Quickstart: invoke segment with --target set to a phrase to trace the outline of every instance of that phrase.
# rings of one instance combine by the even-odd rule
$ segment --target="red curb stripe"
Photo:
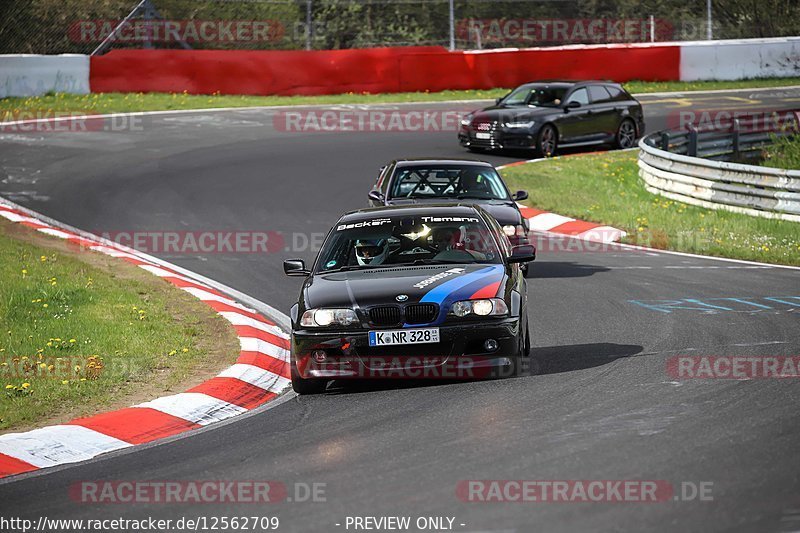
[[[30,227],[34,229],[41,229],[45,228],[52,229],[56,229],[48,225],[35,222],[25,221],[19,221],[18,223],[25,226]],[[24,216],[26,215],[21,215]]]
[[[69,243],[77,245],[80,247],[88,249],[93,246],[97,246],[102,244],[100,242],[89,240],[82,237],[75,235],[77,236],[71,237],[67,237],[66,239]]]
[[[136,258],[128,257],[120,257],[119,259],[135,265],[138,266],[144,265],[153,266],[158,266],[149,262],[141,260]]]
[[[180,288],[194,288],[202,290],[220,296],[224,297],[224,295],[218,291],[210,287],[196,283],[177,277],[166,276],[161,278]]]
[[[554,227],[549,230],[550,232],[571,235],[576,235],[600,226],[599,224],[577,220],[573,220]]]
[[[530,207],[524,206],[520,207],[520,211],[524,218],[529,219],[541,214],[547,213],[548,212]]]
[[[246,409],[252,409],[259,406],[278,395],[236,378],[224,377],[215,377],[191,389],[186,392],[193,392],[202,393]]]
[[[181,433],[201,427],[197,424],[154,409],[143,407],[133,407],[96,415],[91,417],[73,420],[69,424],[85,427],[132,444],[140,444]]]
[[[7,455],[0,453],[0,478],[8,476],[33,471],[39,468],[28,463]]]
[[[499,281],[488,285],[480,289],[471,295],[470,299],[475,299],[490,298],[495,297],[500,286],[500,282]]]
[[[236,363],[249,364],[269,371],[288,379],[291,379],[291,375],[289,363],[260,352],[242,351]]]
[[[247,311],[220,301],[212,300],[208,300],[204,302],[218,312],[231,312],[238,313],[268,325],[274,326],[275,324],[258,314],[253,312]]]
[[[239,337],[250,337],[257,338],[275,345],[281,348],[288,350],[290,349],[290,342],[289,340],[253,327],[244,325],[236,325],[234,327]]]

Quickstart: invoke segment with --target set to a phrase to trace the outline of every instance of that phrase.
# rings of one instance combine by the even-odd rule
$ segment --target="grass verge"
[[[792,137],[775,137],[771,145],[765,148],[763,158],[762,165],[776,168],[792,170],[800,170],[800,135],[796,135]]]
[[[407,102],[429,102],[459,100],[489,100],[505,95],[509,89],[502,89],[384,94],[352,93],[317,96],[241,96],[219,95],[192,95],[184,93],[101,93],[86,95],[50,94],[39,97],[0,99],[0,121],[16,120],[20,113],[29,112],[39,113],[60,112],[104,113],[216,108],[221,107],[276,106],[290,106],[316,104],[369,104]],[[633,93],[638,93],[772,87],[795,85],[800,85],[800,78],[771,78],[734,81],[684,82],[647,82],[633,81],[624,85]]]
[[[529,191],[528,205],[563,215],[613,226],[629,232],[624,242],[663,249],[779,264],[800,265],[800,223],[754,217],[720,210],[712,210],[688,205],[649,193],[638,176],[637,151],[612,152],[561,157],[505,169],[501,172],[512,190],[525,189]]]
[[[151,399],[168,391],[178,391],[211,375],[234,360],[239,350],[234,330],[225,321],[199,300],[132,265],[97,253],[79,249],[15,224],[0,219],[0,407],[0,431],[25,429],[69,420]]]

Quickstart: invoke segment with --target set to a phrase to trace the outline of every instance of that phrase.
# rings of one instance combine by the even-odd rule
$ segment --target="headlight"
[[[504,127],[513,129],[514,128],[529,128],[534,127],[535,121],[522,121],[518,122],[505,122]]]
[[[510,237],[515,236],[524,236],[526,232],[524,226],[520,225],[503,225],[503,230],[506,236]]]
[[[461,118],[460,123],[463,126],[469,126],[473,117],[474,116],[470,113]]]
[[[487,299],[471,300],[455,302],[451,307],[451,313],[456,316],[463,317],[472,314],[479,316],[491,316],[504,315],[508,313],[508,309],[504,300],[500,298],[491,298]]]
[[[353,309],[335,309],[321,308],[319,309],[311,309],[304,312],[301,321],[301,326],[306,327],[325,327],[333,325],[348,326],[359,321]]]

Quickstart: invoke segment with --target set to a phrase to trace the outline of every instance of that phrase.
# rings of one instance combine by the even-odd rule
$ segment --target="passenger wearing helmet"
[[[362,266],[377,266],[383,264],[388,255],[389,248],[387,239],[377,239],[375,240],[358,240],[355,244],[355,253],[358,264]]]

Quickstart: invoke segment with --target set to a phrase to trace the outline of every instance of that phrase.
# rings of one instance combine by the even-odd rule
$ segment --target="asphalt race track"
[[[279,516],[283,531],[345,531],[346,516],[453,516],[455,531],[794,531],[800,528],[800,390],[795,380],[673,380],[666,371],[667,360],[674,355],[799,355],[800,343],[800,287],[800,271],[660,253],[619,250],[586,252],[541,251],[530,284],[533,352],[546,362],[544,375],[481,382],[342,385],[319,397],[293,397],[271,408],[183,438],[65,468],[49,470],[0,484],[0,507],[5,515],[58,518],[162,517],[240,515]],[[97,232],[238,230],[280,232],[291,250],[270,254],[158,255],[244,292],[287,312],[296,297],[301,281],[283,277],[281,263],[288,257],[314,258],[306,242],[325,233],[343,211],[366,206],[366,195],[381,165],[398,156],[464,157],[453,132],[371,133],[284,132],[272,127],[275,109],[146,116],[140,129],[111,133],[0,133],[0,195],[80,228]],[[326,502],[279,503],[274,505],[93,505],[76,503],[67,496],[70,485],[81,480],[203,480],[208,479],[325,483]],[[712,482],[713,500],[645,503],[466,503],[455,495],[459,480],[581,480],[665,480],[674,484]],[[649,132],[663,128],[681,109],[800,109],[800,89],[642,97]],[[495,164],[506,164],[525,156],[486,155]],[[453,104],[405,106],[401,109],[453,109]],[[658,300],[682,300],[682,304],[659,308]]]

